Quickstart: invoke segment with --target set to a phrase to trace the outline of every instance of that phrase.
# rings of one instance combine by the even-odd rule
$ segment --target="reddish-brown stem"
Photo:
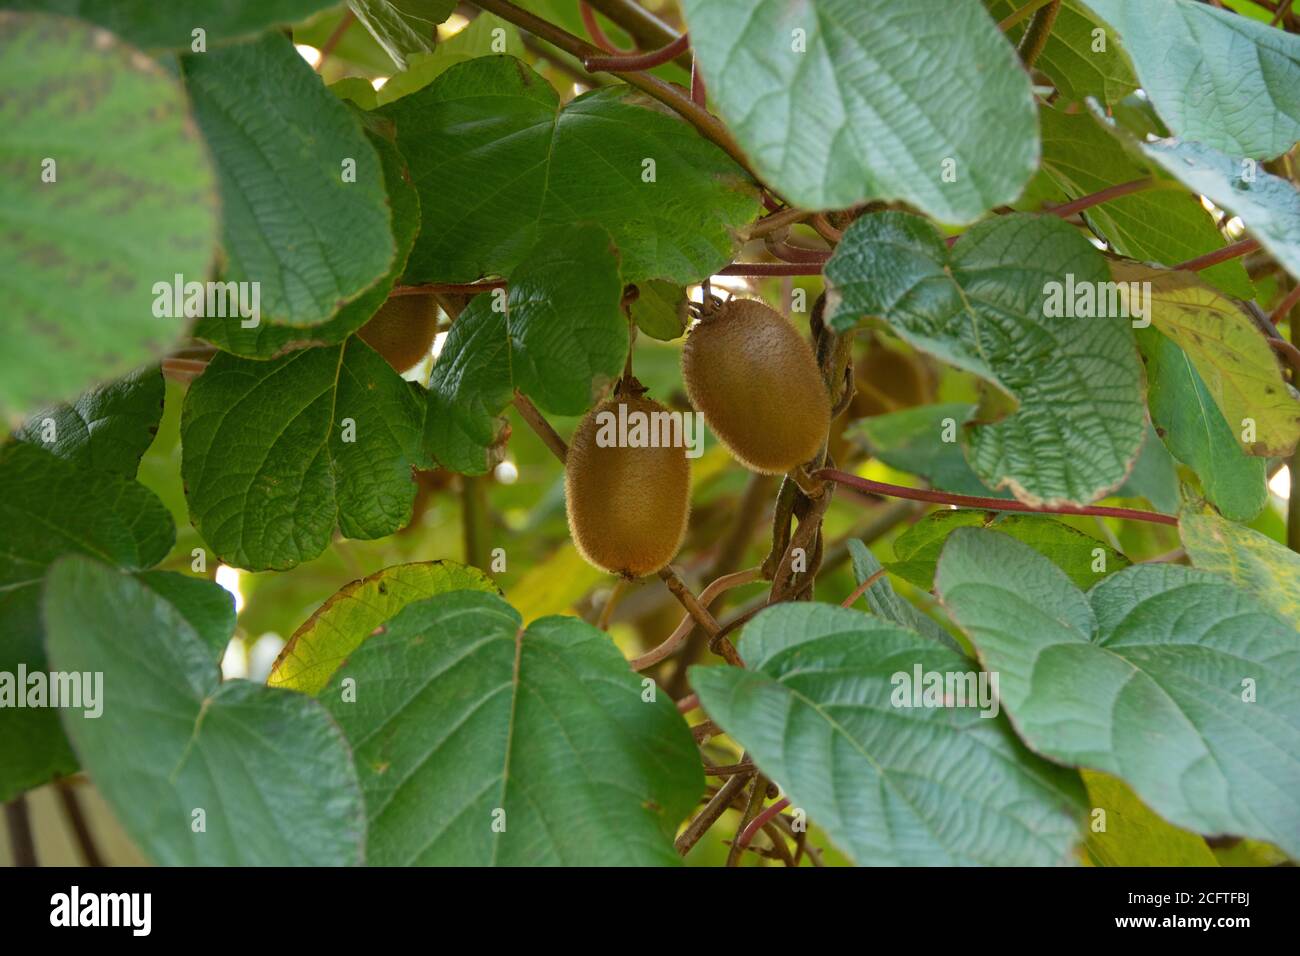
[[[38,865],[29,810],[25,795],[20,794],[4,805],[8,832],[11,858],[15,867],[34,867]],[[731,780],[743,780],[737,776]]]
[[[1300,382],[1300,348],[1281,338],[1269,337],[1268,341],[1271,347],[1289,363],[1295,372],[1295,381]]]
[[[1245,239],[1171,267],[1175,270],[1188,271],[1200,271],[1241,256],[1246,255],[1260,248],[1259,243],[1253,239]]]
[[[983,510],[1044,514],[1084,515],[1134,520],[1177,526],[1177,516],[1133,509],[1099,506],[1032,506],[1013,500],[962,495],[900,486],[867,479],[834,469],[822,469],[814,475],[825,480],[843,484],[874,494]]]
[[[746,848],[761,829],[776,816],[790,805],[790,799],[784,797],[765,808],[754,817],[742,831],[737,840],[738,847]]]
[[[824,214],[819,212],[815,214],[810,221],[814,229],[825,239],[830,243],[835,244],[842,240],[844,234],[843,231],[833,226]]]
[[[694,616],[688,613],[670,636],[655,648],[629,662],[633,671],[641,671],[665,659],[673,653],[686,641],[696,624]],[[730,589],[758,580],[761,576],[761,568],[753,568],[721,576],[709,584],[700,594],[698,600],[700,607],[707,608],[721,594]]]
[[[1150,177],[1139,179],[1115,185],[1091,194],[1083,196],[1075,200],[1050,207],[1043,210],[1061,218],[1066,218],[1077,213],[1123,196],[1142,191],[1156,184],[1156,180]]]
[[[101,867],[105,865],[81,805],[73,783],[67,778],[62,778],[56,781],[56,789],[67,821],[71,827],[84,864],[89,867]]]
[[[716,272],[715,275],[734,276],[762,277],[783,276],[805,276],[820,275],[822,271],[820,264],[794,263],[733,263]]]
[[[676,706],[679,712],[684,714],[699,707],[699,699],[697,694],[693,693],[676,702]]]
[[[1276,308],[1270,318],[1272,324],[1276,327],[1286,320],[1290,312],[1300,304],[1300,279],[1295,286]]]
[[[579,4],[580,14],[584,27],[593,43],[605,51],[612,54],[620,54],[624,51],[619,50],[605,33],[596,18],[595,13],[588,3],[583,0]]]
[[[315,67],[315,71],[320,73],[327,58],[335,49],[349,28],[355,20],[355,16],[351,9],[346,9],[342,15],[338,24],[323,43],[320,49],[320,57]]]
[[[640,54],[626,54],[588,57],[583,60],[584,67],[590,72],[631,72],[648,70],[672,61],[689,48],[689,38],[687,34],[682,34],[665,46],[655,50]]]
[[[809,215],[806,211],[793,207],[787,207],[757,220],[748,230],[745,235],[748,240],[761,237],[806,219]]]
[[[437,283],[407,286],[395,286],[388,295],[392,297],[414,295],[443,294],[473,295],[499,288],[506,288],[507,284],[504,280],[490,280],[474,283]]]
[[[800,246],[787,242],[770,233],[764,236],[764,243],[767,250],[775,257],[789,263],[824,265],[831,255],[830,251],[812,249]]]
[[[851,607],[857,600],[879,580],[885,575],[886,569],[882,568],[875,572],[858,585],[850,595],[842,602],[841,606],[847,608]]]
[[[707,92],[704,79],[699,68],[698,58],[692,57],[690,84],[690,100],[701,108],[705,108],[707,99]]]

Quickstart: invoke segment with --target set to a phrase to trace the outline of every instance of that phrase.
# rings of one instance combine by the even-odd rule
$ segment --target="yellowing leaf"
[[[1226,576],[1267,605],[1300,630],[1300,556],[1261,533],[1210,514],[1184,514],[1179,525],[1183,544],[1196,566]]]
[[[1088,853],[1095,863],[1105,866],[1219,866],[1215,856],[1201,836],[1169,824],[1146,806],[1125,783],[1107,774],[1085,770],[1082,774],[1092,807],[1092,820],[1103,819],[1105,830],[1090,830],[1086,845]],[[1098,810],[1106,812],[1104,818],[1095,816]]]

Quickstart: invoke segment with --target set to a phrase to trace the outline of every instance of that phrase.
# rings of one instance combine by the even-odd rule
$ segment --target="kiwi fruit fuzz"
[[[672,560],[684,540],[689,512],[690,482],[689,463],[683,447],[629,447],[610,441],[605,411],[619,417],[619,404],[626,404],[627,421],[636,420],[642,412],[652,424],[654,414],[670,411],[662,405],[632,391],[603,401],[582,420],[572,439],[565,462],[566,507],[571,535],[580,553],[592,565],[629,579],[657,572]]]
[[[388,298],[378,311],[357,333],[362,340],[381,355],[399,373],[407,372],[429,353],[437,331],[438,307],[433,295],[410,295]]]
[[[830,422],[830,400],[810,345],[783,316],[759,301],[735,299],[705,308],[701,318],[688,335],[682,352],[682,373],[689,399],[724,445],[747,469],[766,474],[783,474],[812,459],[826,439]]]

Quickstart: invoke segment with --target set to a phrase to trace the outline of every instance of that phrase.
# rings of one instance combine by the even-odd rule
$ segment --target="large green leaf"
[[[1137,330],[1136,335],[1146,369],[1150,415],[1158,433],[1173,456],[1196,472],[1206,496],[1225,516],[1237,521],[1249,521],[1259,514],[1268,501],[1267,460],[1246,455],[1237,439],[1237,432],[1230,428],[1190,359],[1175,343],[1153,328]]]
[[[1118,254],[1138,260],[1173,266],[1222,247],[1226,242],[1199,199],[1168,178],[1145,190],[1116,198],[1084,212],[1086,221]],[[1043,168],[1068,199],[1078,199],[1110,187],[1155,175],[1148,164],[1140,163],[1089,111],[1071,113],[1043,106],[1039,111],[1043,142]],[[1250,299],[1255,290],[1240,260],[1234,259],[1205,270],[1201,276],[1235,297]]]
[[[1105,866],[1219,866],[1218,862],[1202,837],[1171,825],[1150,810],[1122,781],[1106,774],[1084,771],[1083,775],[1093,812],[1104,811],[1104,821],[1104,829],[1090,828],[1086,845],[1088,853],[1097,864]]]
[[[357,298],[345,305],[329,321],[305,329],[264,320],[252,328],[244,328],[238,318],[204,317],[196,323],[195,334],[230,352],[252,358],[270,359],[298,348],[337,344],[363,326],[381,307],[404,270],[419,227],[419,200],[407,176],[406,166],[395,146],[383,136],[370,133],[369,138],[380,158],[385,188],[392,213],[393,234],[397,245],[397,254],[386,276]]]
[[[211,651],[182,611],[132,577],[83,558],[67,558],[51,569],[43,607],[51,665],[59,671],[102,674],[102,714],[89,716],[81,709],[63,709],[62,722],[83,764],[132,839],[156,863],[166,865],[343,865],[361,862],[364,831],[363,804],[347,743],[322,706],[311,698],[240,681],[223,682]]]
[[[712,98],[762,178],[792,203],[809,208],[843,208],[874,199],[903,199],[939,220],[964,224],[1018,197],[1038,165],[1039,145],[1028,76],[978,0],[949,0],[940,12],[929,5],[881,0],[684,0],[682,6]]]
[[[1182,566],[1147,563],[1109,576],[1085,596],[1060,569],[1028,546],[1005,535],[962,528],[949,536],[935,580],[943,602],[973,643],[985,668],[1000,673],[1000,698],[1019,734],[1032,749],[1056,761],[1111,773],[1127,782],[1144,802],[1171,823],[1206,834],[1238,834],[1272,841],[1295,856],[1300,848],[1300,676],[1300,635],[1250,596],[1216,575]]]
[[[1116,261],[1111,267],[1122,288],[1138,288],[1133,283],[1142,283],[1142,295],[1147,299],[1152,324],[1181,348],[1195,366],[1206,387],[1246,451],[1261,457],[1290,455],[1300,437],[1300,396],[1286,381],[1278,357],[1252,318],[1235,302],[1199,281],[1195,273],[1166,271]],[[1254,439],[1243,438],[1247,420],[1254,423]]]
[[[95,27],[63,18],[0,12],[0,193],[0,282],[5,290],[0,357],[0,422],[41,402],[68,398],[92,382],[104,380],[148,361],[183,333],[183,319],[160,319],[153,312],[155,282],[170,282],[177,272],[197,281],[207,278],[218,230],[214,173],[191,120],[183,89],[158,64]]]
[[[1242,219],[1251,235],[1294,277],[1300,278],[1300,194],[1290,182],[1266,172],[1252,161],[1237,159],[1198,142],[1163,139],[1147,142],[1134,140],[1115,126],[1109,126],[1120,138],[1171,174],[1194,192],[1208,198],[1217,206]]]
[[[748,668],[693,666],[690,680],[708,714],[748,751],[762,771],[858,865],[1056,865],[1069,863],[1086,804],[1078,775],[1036,758],[1017,740],[1004,716],[991,717],[977,706],[901,706],[900,685],[911,683],[914,673],[975,674],[975,662],[915,633],[844,608],[817,604],[787,604],[768,609],[746,626],[740,647]]]
[[[684,283],[699,280],[729,261],[735,244],[734,231],[760,211],[754,186],[731,159],[682,120],[626,86],[590,92],[562,106],[554,89],[518,59],[490,55],[453,66],[424,88],[379,110],[397,125],[397,143],[410,164],[412,177],[421,197],[423,226],[407,271],[411,281],[469,281],[488,274],[511,274],[547,227],[584,222],[598,222],[610,232],[622,256],[625,282],[661,277]]]
[[[1184,545],[1195,566],[1226,576],[1293,625],[1300,633],[1300,555],[1259,532],[1209,514],[1185,513],[1180,520],[1180,532]]]
[[[950,251],[929,221],[905,213],[887,212],[857,219],[824,269],[830,288],[827,313],[834,328],[847,330],[869,315],[882,317],[911,345],[983,378],[1001,393],[967,425],[968,459],[980,479],[992,488],[1006,488],[1026,503],[1087,503],[1122,485],[1139,452],[1145,432],[1141,372],[1127,318],[1047,316],[1045,310],[1052,284],[1099,287],[1110,280],[1105,262],[1077,231],[1056,218],[1011,214],[983,222],[966,233]],[[1009,402],[1020,405],[1009,417],[999,407]]]
[[[183,57],[182,64],[194,110],[218,169],[223,208],[226,281],[259,282],[261,317],[286,324],[308,326],[321,324],[387,274],[396,253],[380,160],[351,109],[331,94],[285,36],[272,32],[256,41]]]
[[[73,404],[45,410],[18,430],[13,440],[0,447],[0,526],[5,530],[0,545],[0,671],[14,674],[20,664],[33,673],[47,668],[39,608],[41,587],[48,566],[60,556],[72,553],[90,555],[133,570],[150,567],[166,555],[175,537],[171,516],[154,494],[132,479],[160,415],[161,377],[156,368],[84,395]],[[0,708],[0,801],[78,767],[53,710],[13,708]],[[53,442],[44,443],[46,418],[54,423]]]
[[[622,285],[606,232],[594,226],[575,226],[550,229],[510,277],[508,296],[478,295],[454,323],[430,376],[426,425],[427,445],[442,466],[466,474],[481,474],[489,468],[489,448],[496,443],[503,423],[499,417],[517,387],[546,411],[572,416],[588,409],[594,395],[622,369],[628,346],[628,325],[619,308]]]
[[[985,527],[1008,535],[1028,545],[1058,566],[1080,588],[1089,588],[1107,575],[1130,566],[1130,559],[1104,542],[1052,518],[1028,515],[1002,514],[966,509],[933,512],[907,529],[894,542],[896,561],[890,564],[890,570],[924,590],[933,590],[935,572],[943,546],[952,532],[962,527]]]
[[[1239,155],[1271,159],[1289,150],[1300,136],[1300,38],[1242,16],[1191,0],[1082,0],[1118,31],[1144,90],[1175,135]]]
[[[1049,78],[1066,101],[1081,102],[1089,97],[1095,97],[1108,104],[1118,104],[1138,86],[1131,66],[1111,30],[1085,7],[1082,0],[1063,0],[1046,43],[1034,66]],[[984,0],[990,12],[999,22],[1024,5],[1019,0]],[[1023,19],[1008,31],[1007,37],[1018,44],[1029,22]],[[1046,149],[1046,130],[1043,143]]]
[[[189,389],[182,414],[182,470],[191,520],[210,548],[227,564],[255,570],[290,568],[325,551],[337,526],[347,538],[378,538],[395,532],[409,519],[416,490],[411,468],[428,465],[420,447],[424,409],[415,387],[403,381],[381,356],[355,337],[338,346],[301,350],[271,361],[254,361],[219,353]]]
[[[538,865],[644,865],[677,863],[672,841],[675,830],[704,789],[698,753],[687,727],[665,694],[646,701],[642,684],[604,633],[574,618],[547,617],[524,629],[520,615],[496,595],[461,590],[410,604],[377,633],[366,637],[319,695],[341,724],[355,752],[368,812],[368,860],[375,864]]]
[[[334,4],[338,0],[166,0],[165,4],[153,0],[3,0],[6,7],[57,13],[98,24],[138,46],[151,49],[191,50],[196,42],[193,31],[203,29],[205,44],[251,36],[269,27],[295,22]]]
[[[283,649],[268,678],[269,685],[316,695],[327,685],[330,678],[364,640],[410,603],[455,590],[477,590],[499,594],[496,584],[479,569],[450,562],[432,561],[393,566],[345,586],[328,599],[295,632]]]
[[[954,638],[939,624],[895,592],[887,577],[883,575],[863,593],[862,598],[870,612],[885,621],[894,623],[932,639],[957,652],[963,651]],[[851,537],[847,542],[856,583],[860,585],[885,568],[863,542]]]

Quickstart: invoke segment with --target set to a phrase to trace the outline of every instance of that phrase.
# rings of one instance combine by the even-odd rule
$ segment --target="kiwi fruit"
[[[379,353],[397,372],[404,373],[412,368],[429,353],[437,331],[438,307],[433,295],[409,295],[388,298],[378,311],[357,333],[364,342]]]
[[[784,317],[759,301],[735,299],[704,310],[701,318],[688,335],[682,353],[682,372],[690,402],[702,413],[710,428],[744,466],[761,474],[783,474],[812,459],[826,439],[830,422],[830,401],[810,345]]]
[[[599,405],[582,420],[572,439],[565,462],[566,507],[571,535],[580,553],[591,565],[630,579],[657,572],[671,561],[679,549],[686,532],[689,511],[690,471],[684,447],[627,447],[598,444],[601,411],[619,415],[619,404],[626,404],[629,421],[637,411],[649,415],[669,412],[663,405],[637,394],[617,395]]]

